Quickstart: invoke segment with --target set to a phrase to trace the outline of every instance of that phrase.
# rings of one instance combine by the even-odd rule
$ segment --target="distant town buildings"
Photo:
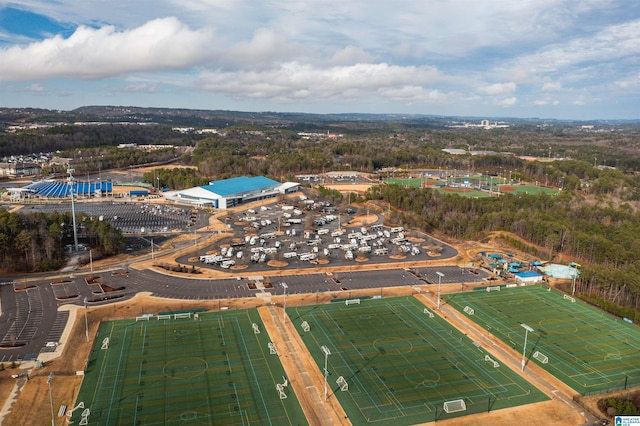
[[[343,134],[339,134],[331,133],[328,130],[326,133],[310,132],[298,132],[298,136],[302,137],[303,139],[320,138],[324,138],[335,139],[341,137],[343,137]]]
[[[41,171],[41,167],[35,163],[18,161],[16,162],[0,162],[0,177],[15,177],[35,175],[39,174]]]
[[[510,125],[505,122],[500,122],[496,121],[491,123],[489,120],[485,119],[486,120],[481,120],[480,124],[476,124],[464,122],[459,124],[458,123],[447,126],[453,128],[479,128],[487,130],[495,129],[500,128],[508,128]]]

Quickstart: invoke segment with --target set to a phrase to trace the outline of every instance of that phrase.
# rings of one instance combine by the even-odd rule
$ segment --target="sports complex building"
[[[70,198],[72,193],[76,196],[84,197],[113,195],[113,183],[110,181],[86,182],[75,181],[72,183],[65,181],[47,180],[35,181],[21,188],[9,188],[12,200],[15,201],[26,198]]]
[[[169,191],[164,193],[166,199],[177,203],[194,205],[200,207],[210,207],[224,209],[232,207],[242,203],[262,200],[275,197],[279,195],[299,191],[299,184],[294,182],[281,183],[262,176],[250,177],[243,176],[224,180],[213,181],[206,185],[179,191]]]
[[[212,181],[207,185],[181,190],[163,192],[166,200],[176,203],[199,207],[210,207],[224,209],[235,206],[244,202],[251,202],[275,197],[279,195],[299,191],[300,184],[296,182],[289,182],[281,183],[263,176],[249,177],[243,176],[224,180]],[[70,198],[72,193],[77,197],[82,198],[109,196],[114,196],[113,188],[115,184],[110,181],[86,182],[75,181],[71,183],[65,181],[43,180],[34,182],[21,188],[9,188],[12,201],[19,201],[26,198],[59,199],[64,198]],[[128,195],[131,197],[149,195],[149,190],[131,190]]]

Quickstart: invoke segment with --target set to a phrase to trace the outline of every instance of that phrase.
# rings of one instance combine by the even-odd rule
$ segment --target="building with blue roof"
[[[513,274],[516,281],[522,285],[535,283],[543,281],[543,277],[540,273],[533,271],[525,271],[521,272],[517,272]]]
[[[165,193],[165,197],[169,200],[185,204],[189,204],[204,207],[210,207],[224,209],[232,207],[242,203],[257,201],[278,196],[278,195],[297,191],[299,188],[299,184],[290,182],[286,183],[281,183],[271,179],[261,176],[250,177],[244,176],[217,181],[213,181],[206,185],[192,188],[180,191],[170,191]]]

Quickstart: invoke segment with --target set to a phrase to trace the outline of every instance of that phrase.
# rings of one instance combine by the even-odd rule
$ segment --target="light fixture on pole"
[[[328,355],[332,355],[328,347],[323,345],[321,349],[325,356],[324,375],[324,396],[325,402],[327,399],[327,390],[328,362]]]
[[[48,377],[47,382],[49,389],[50,402],[51,416],[51,422],[52,426],[55,426],[55,422],[53,405],[53,401],[51,388],[51,384],[53,377],[53,372],[51,372]]]
[[[74,239],[74,250],[77,254],[78,248],[78,239],[77,235],[76,216],[75,212],[74,191],[74,181],[73,174],[75,170],[72,168],[67,169],[69,175],[68,182],[69,180],[71,198],[72,216],[73,229]]]
[[[534,330],[529,326],[526,324],[522,323],[520,324],[525,330],[525,336],[523,348],[523,353],[521,365],[522,371],[524,371],[525,364],[525,360],[526,348],[527,342],[528,332],[533,332]]]
[[[286,282],[282,282],[281,284],[284,290],[283,305],[283,325],[286,321],[286,291],[288,287],[288,285]]]
[[[88,327],[87,308],[87,297],[84,297],[85,318],[86,337],[86,340],[88,343],[89,339]]]
[[[438,276],[438,282],[437,301],[437,309],[440,309],[440,294],[441,278],[444,277],[444,274],[440,272],[436,272],[436,273]]]

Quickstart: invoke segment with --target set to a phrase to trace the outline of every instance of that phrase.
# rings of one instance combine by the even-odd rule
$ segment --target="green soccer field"
[[[89,410],[88,425],[168,425],[233,425],[266,424],[291,425],[308,424],[292,389],[288,386],[283,388],[286,399],[281,398],[276,386],[284,383],[284,372],[277,355],[271,354],[269,347],[270,340],[256,309],[213,313],[199,313],[197,318],[163,319],[133,320],[106,322],[101,325],[94,349],[91,355],[76,405],[81,401]],[[72,422],[81,424],[83,408],[73,412]],[[102,349],[105,337],[109,339],[106,349]],[[253,324],[257,325],[260,334],[254,332]]]
[[[514,372],[494,359],[486,359],[488,353],[429,310],[413,297],[362,300],[360,304],[333,303],[328,305],[290,308],[286,311],[322,372],[326,356],[328,395],[335,395],[353,424],[407,425],[432,421],[547,400],[546,396]],[[455,412],[463,404],[447,403],[448,413],[444,409],[445,402],[463,400],[467,410]],[[338,384],[339,377],[345,378],[346,386]],[[331,355],[325,355],[321,346],[326,346]],[[304,331],[302,324],[306,321],[310,331]]]
[[[503,184],[503,180],[496,178],[489,178],[490,184],[485,182],[486,178],[472,177],[467,178],[459,178],[454,181],[460,184],[467,180],[473,184],[473,188],[468,188],[461,186],[452,186],[444,187],[446,181],[426,178],[426,179],[415,178],[411,179],[389,179],[384,182],[407,187],[423,187],[432,189],[441,193],[454,194],[464,197],[483,198],[495,196],[495,193],[500,193],[518,195],[528,194],[533,195],[544,193],[551,195],[558,194],[558,190],[537,185],[523,185],[519,184],[513,185]],[[482,184],[483,190],[476,189],[478,184]],[[488,192],[492,191],[493,195]],[[454,182],[453,178],[450,182]]]
[[[526,361],[536,363],[582,395],[595,394],[640,385],[640,365],[637,358],[640,351],[640,330],[636,327],[562,293],[543,286],[532,286],[503,289],[499,291],[479,291],[445,296],[445,301],[521,353],[524,349],[525,329],[521,324],[525,324],[533,329],[529,334],[525,355]],[[472,316],[464,312],[465,306],[473,310]]]

